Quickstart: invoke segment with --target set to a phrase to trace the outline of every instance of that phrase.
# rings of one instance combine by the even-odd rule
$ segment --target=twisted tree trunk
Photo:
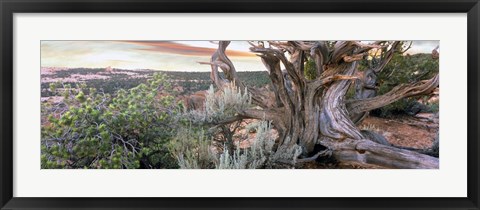
[[[370,164],[390,168],[438,168],[438,158],[433,157],[416,152],[376,143],[363,134],[355,125],[359,116],[371,110],[388,104],[405,97],[429,93],[438,85],[438,75],[428,81],[398,86],[385,95],[373,97],[358,97],[352,101],[345,101],[345,95],[352,82],[356,80],[357,62],[365,57],[370,49],[377,48],[383,49],[387,55],[378,68],[383,68],[391,58],[398,42],[391,43],[390,50],[387,50],[388,44],[380,44],[388,42],[378,42],[368,45],[350,41],[338,41],[331,47],[325,42],[268,42],[268,47],[250,42],[251,46],[250,50],[259,56],[267,69],[273,85],[273,92],[267,92],[263,89],[248,87],[247,89],[252,95],[253,103],[261,108],[243,110],[239,110],[236,119],[244,119],[249,118],[270,120],[279,133],[277,148],[287,148],[296,145],[302,146],[302,158],[306,160],[322,151],[315,151],[315,145],[319,144],[328,148],[339,162],[355,162],[363,164]],[[234,65],[224,53],[230,41],[220,41],[218,48],[209,63],[212,67],[211,78],[216,86],[221,88],[228,82],[232,82],[241,89],[245,89],[245,85],[238,79]],[[304,63],[307,57],[311,57],[315,62],[317,77],[310,80],[304,76]],[[225,78],[220,77],[219,68],[224,72]],[[286,70],[281,69],[281,62]],[[290,58],[285,57],[288,51]]]

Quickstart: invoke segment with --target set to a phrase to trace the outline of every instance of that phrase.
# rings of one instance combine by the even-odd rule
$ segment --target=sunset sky
[[[207,41],[41,41],[41,67],[66,67],[73,68],[77,67],[96,68],[104,68],[109,66],[113,68],[126,69],[147,69],[177,71],[210,71],[210,66],[197,64],[200,61],[209,61],[218,44]],[[257,71],[265,69],[259,57],[249,51],[249,44],[244,41],[232,41],[227,50],[227,54],[234,64],[238,71]],[[439,45],[439,41],[413,41],[412,48],[406,52],[412,54],[419,53],[430,53],[435,47]]]

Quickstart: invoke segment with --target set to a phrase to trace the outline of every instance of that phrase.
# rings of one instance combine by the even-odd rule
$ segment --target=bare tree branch
[[[385,106],[405,97],[410,97],[429,93],[433,91],[439,84],[439,74],[430,79],[421,81],[411,84],[403,84],[398,86],[394,88],[389,92],[383,95],[371,98],[355,100],[351,101],[347,103],[347,107],[350,113],[359,113],[368,111]]]
[[[395,41],[391,46],[391,47],[388,51],[384,53],[384,56],[383,56],[380,64],[373,68],[376,74],[377,73],[383,70],[388,63],[390,62],[394,55],[395,52],[396,54],[398,48],[400,44],[400,41]]]
[[[360,53],[362,54],[357,54],[349,56],[348,55],[343,57],[343,60],[346,62],[352,62],[357,61],[365,59],[363,58],[368,54],[364,53]]]

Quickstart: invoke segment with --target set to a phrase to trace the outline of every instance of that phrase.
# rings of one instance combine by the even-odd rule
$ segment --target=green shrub
[[[169,145],[170,152],[174,155],[177,161],[179,167],[183,169],[207,169],[214,168],[216,160],[215,155],[211,150],[211,136],[207,135],[201,127],[185,126],[179,130],[173,138]]]
[[[231,117],[234,117],[237,113],[239,111],[246,109],[251,106],[251,96],[246,89],[243,91],[238,88],[232,83],[230,83],[222,90],[220,94],[216,94],[216,93],[214,88],[212,84],[206,94],[205,104],[205,108],[201,110],[194,110],[186,113],[186,117],[190,119],[195,123],[216,123]]]
[[[304,74],[307,79],[312,80],[316,78],[317,77],[316,65],[314,60],[310,58],[309,57],[305,63],[304,72]]]
[[[425,104],[427,105],[427,109],[425,110],[426,112],[435,113],[439,112],[439,102],[437,101],[434,102]]]
[[[251,96],[245,91],[243,92],[231,83],[222,90],[215,92],[213,86],[207,92],[204,109],[189,111],[184,115],[190,124],[188,128],[182,130],[172,143],[174,145],[172,153],[177,157],[180,168],[204,168],[235,169],[275,168],[295,165],[296,158],[301,154],[301,147],[297,145],[287,148],[274,148],[275,140],[272,134],[272,127],[270,122],[264,121],[254,122],[242,127],[248,131],[254,130],[256,132],[255,139],[248,148],[240,148],[239,143],[242,140],[234,141],[232,137],[239,125],[235,122],[228,124],[217,124],[217,123],[235,116],[241,111],[251,107]],[[216,135],[221,141],[220,145],[214,145],[212,140]],[[208,134],[202,131],[208,129]],[[212,149],[216,151],[217,154],[213,154]]]
[[[48,114],[46,121],[43,125],[41,131],[42,140],[41,155],[41,168],[169,168],[176,167],[176,163],[166,146],[170,138],[175,134],[177,115],[180,110],[174,102],[174,98],[169,95],[158,97],[158,91],[169,92],[171,88],[164,75],[156,74],[145,84],[141,84],[134,88],[127,90],[121,89],[113,95],[98,92],[93,88],[88,89],[89,94],[86,94],[86,85],[78,85],[75,89],[68,85],[63,87],[62,95],[65,97],[62,103],[54,106],[47,104],[42,104],[43,114]],[[52,88],[58,88],[54,84]]]

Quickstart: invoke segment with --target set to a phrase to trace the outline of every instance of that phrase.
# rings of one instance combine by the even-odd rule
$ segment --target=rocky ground
[[[436,114],[430,113],[420,113],[414,116],[400,115],[389,119],[370,116],[365,119],[359,126],[360,129],[372,130],[384,136],[392,145],[397,146],[421,149],[428,148],[433,144],[434,140],[438,134],[439,128],[439,117],[437,112]],[[323,161],[314,163],[305,164],[302,168],[313,169],[381,169],[380,167],[349,164],[336,164],[333,159],[328,159]]]
[[[431,146],[438,132],[439,126],[439,121],[438,114],[426,113],[421,113],[414,116],[399,116],[389,119],[374,117],[369,117],[364,120],[360,126],[360,128],[365,129],[372,130],[384,136],[391,144],[399,146],[416,148],[421,149],[427,148]]]

